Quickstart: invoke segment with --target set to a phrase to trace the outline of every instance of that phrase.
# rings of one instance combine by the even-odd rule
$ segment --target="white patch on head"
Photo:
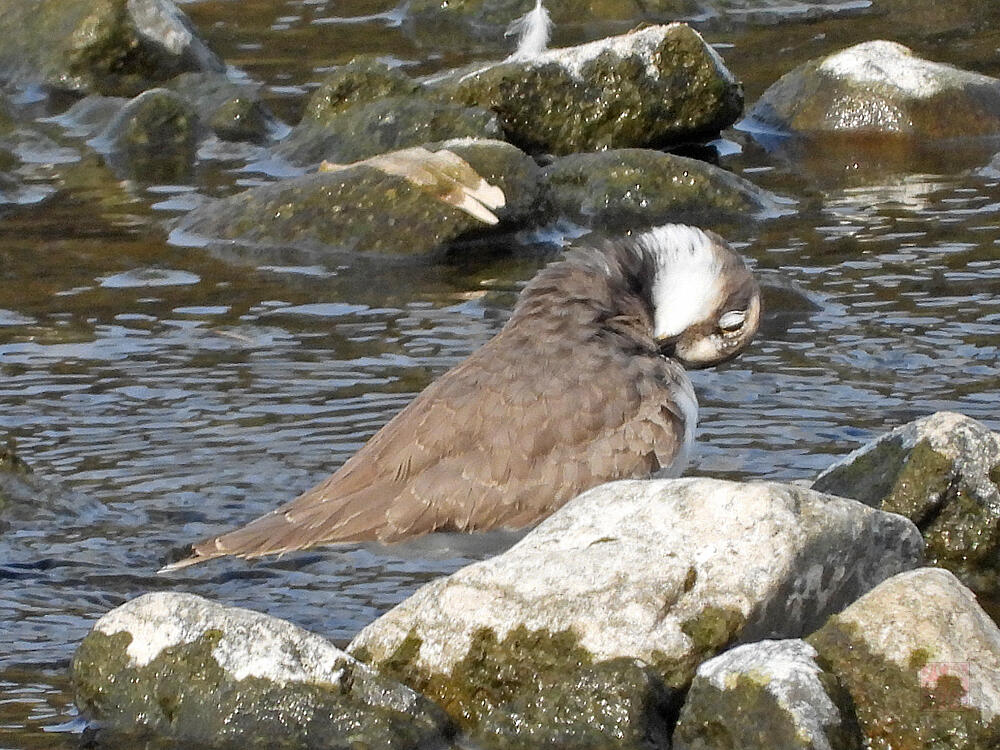
[[[720,289],[720,260],[711,238],[698,228],[683,225],[672,224],[654,228],[637,237],[637,242],[654,256],[656,263],[655,277],[652,286],[652,299],[654,319],[654,337],[659,340],[680,335],[692,325],[704,320],[718,306]]]

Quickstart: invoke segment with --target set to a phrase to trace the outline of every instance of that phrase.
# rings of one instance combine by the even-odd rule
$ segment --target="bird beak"
[[[661,337],[656,339],[659,350],[662,356],[673,357],[675,354],[677,342],[681,336],[677,335],[675,336]]]

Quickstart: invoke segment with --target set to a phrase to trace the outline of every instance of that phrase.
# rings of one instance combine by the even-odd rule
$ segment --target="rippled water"
[[[170,246],[162,222],[206,196],[229,193],[256,178],[239,171],[253,156],[206,162],[192,185],[144,186],[118,180],[52,123],[52,143],[37,143],[22,156],[30,188],[45,199],[0,213],[0,435],[10,434],[39,475],[64,481],[68,512],[0,530],[0,747],[70,747],[77,741],[65,672],[75,646],[99,614],[147,590],[183,590],[259,609],[346,642],[358,629],[427,580],[505,548],[512,535],[438,536],[391,548],[371,545],[303,553],[251,565],[225,561],[162,578],[153,574],[175,547],[262,513],[328,474],[417,392],[499,330],[519,288],[558,248],[526,247],[509,259],[486,253],[417,268],[352,259],[332,267]],[[795,202],[795,212],[765,223],[726,229],[731,241],[755,262],[767,287],[767,317],[760,337],[742,358],[721,368],[692,374],[701,400],[700,450],[689,473],[741,478],[808,479],[837,456],[893,426],[938,409],[958,410],[1000,429],[1000,170],[991,161],[1000,144],[979,143],[920,150],[816,144],[807,149],[767,151],[738,129],[727,133],[722,165]],[[292,119],[322,72],[360,52],[374,52],[423,72],[499,51],[496,41],[457,38],[452,47],[407,28],[404,15],[372,0],[284,2],[189,2],[183,6],[226,59],[265,83],[275,109]],[[896,37],[927,55],[997,75],[999,69],[997,12],[990,3],[955,3],[962,24],[947,25],[925,1],[904,17],[878,15],[867,3],[761,4],[768,12],[698,21],[747,87],[750,100],[778,75],[811,56],[874,36]],[[560,30],[560,43],[592,38],[613,29],[582,24]],[[801,20],[774,25],[783,7]]]

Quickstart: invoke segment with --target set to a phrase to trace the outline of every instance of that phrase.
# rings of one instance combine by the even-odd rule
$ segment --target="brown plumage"
[[[693,434],[697,403],[681,362],[664,354],[665,348],[691,353],[689,363],[700,366],[730,358],[748,343],[759,323],[759,292],[751,274],[719,237],[687,227],[669,225],[629,240],[574,251],[541,271],[524,289],[508,323],[492,340],[429,386],[330,477],[287,504],[235,530],[194,544],[192,556],[164,569],[174,569],[224,555],[255,557],[328,543],[373,540],[389,542],[438,530],[466,531],[525,526],[547,516],[580,492],[609,480],[648,476],[659,471],[679,473]],[[669,314],[667,292],[699,310]]]

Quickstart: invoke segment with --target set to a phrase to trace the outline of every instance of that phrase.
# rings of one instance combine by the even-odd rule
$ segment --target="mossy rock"
[[[822,667],[836,676],[850,696],[867,748],[874,750],[917,748],[924,750],[979,750],[1000,747],[1000,727],[996,665],[1000,659],[1000,632],[952,575],[937,569],[924,569],[896,576],[875,589],[807,639],[817,650]]]
[[[282,127],[260,96],[260,88],[257,84],[232,82],[224,75],[212,73],[185,73],[172,79],[166,86],[181,96],[197,113],[200,122],[207,126],[222,140],[264,143]]]
[[[368,56],[361,56],[329,73],[309,99],[302,117],[302,122],[322,128],[339,115],[360,104],[373,102],[382,99],[417,94],[422,86],[400,70]]]
[[[761,126],[797,134],[845,133],[924,138],[956,138],[1000,135],[1000,80],[916,57],[907,47],[889,41],[871,41],[807,62],[788,73],[766,90],[748,114],[748,127],[753,130]]]
[[[657,151],[641,149],[618,149],[594,153],[575,154],[557,159],[544,170],[553,208],[556,214],[588,227],[618,230],[667,222],[700,224],[729,220],[748,220],[753,217],[777,212],[777,205],[767,193],[744,179],[704,162]]]
[[[975,421],[956,414],[940,413],[903,426],[845,458],[823,473],[813,484],[813,489],[859,500],[880,509],[906,516],[918,526],[925,540],[925,553],[928,564],[947,568],[978,593],[993,599],[1000,595],[1000,488],[994,475],[995,463],[1000,457],[1000,437]]]
[[[103,617],[78,647],[72,662],[72,681],[77,705],[83,714],[120,735],[156,735],[198,745],[228,748],[272,748],[312,750],[355,750],[359,748],[410,749],[441,742],[450,730],[439,709],[328,646],[317,645],[317,638],[273,618],[211,604],[190,595],[160,594],[146,596],[123,606],[141,612],[131,624],[107,626],[116,632],[105,632],[101,623],[124,608]],[[263,636],[273,641],[273,664],[262,663],[250,639]],[[131,629],[163,646],[150,658],[151,643],[134,644]],[[218,627],[211,627],[212,612],[217,611]],[[310,658],[323,658],[322,663],[310,664]],[[165,608],[179,602],[175,612]],[[167,605],[152,604],[159,599]]]
[[[660,147],[711,135],[735,121],[742,111],[742,90],[718,56],[692,28],[682,24],[652,27],[576,47],[550,50],[528,60],[511,59],[482,67],[436,77],[431,83],[442,97],[463,105],[483,107],[496,114],[506,139],[528,152],[564,154],[609,148]]]
[[[0,0],[0,28],[18,31],[7,35],[0,51],[0,78],[17,83],[41,83],[58,90],[124,96],[133,96],[182,72],[196,70],[224,71],[225,66],[197,34],[187,17],[169,0]]]

